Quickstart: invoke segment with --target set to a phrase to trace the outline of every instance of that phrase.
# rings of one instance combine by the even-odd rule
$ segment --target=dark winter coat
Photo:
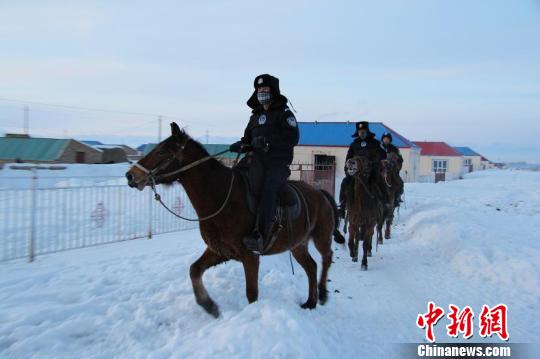
[[[267,111],[260,105],[254,108],[248,124],[244,132],[241,142],[247,145],[251,144],[254,138],[259,137],[263,137],[268,146],[268,151],[260,150],[255,150],[255,154],[267,162],[289,165],[293,159],[293,152],[294,146],[298,144],[299,138],[299,132],[297,123],[295,117],[282,98],[278,98],[278,100],[273,102]]]
[[[381,148],[381,144],[375,137],[373,133],[370,133],[367,138],[363,140],[358,137],[352,142],[347,153],[346,160],[356,156],[366,156],[374,163],[386,158],[386,152]]]
[[[387,145],[383,145],[385,144],[381,143],[381,147],[385,152],[387,154],[391,153],[395,153],[397,155],[398,159],[398,170],[401,170],[403,162],[403,158],[399,150],[399,148],[390,143]]]

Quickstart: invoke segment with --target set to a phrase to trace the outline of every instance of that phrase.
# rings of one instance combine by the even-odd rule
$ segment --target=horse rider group
[[[254,83],[254,91],[246,104],[253,110],[242,139],[230,146],[230,151],[240,153],[251,152],[251,166],[257,170],[260,181],[257,212],[257,219],[254,231],[243,239],[245,246],[255,253],[262,253],[270,239],[276,211],[278,193],[287,180],[290,174],[289,166],[293,159],[293,150],[299,140],[299,131],[295,116],[287,105],[288,100],[280,91],[278,78],[267,74],[256,76]],[[396,154],[399,164],[396,168],[399,178],[399,171],[403,160],[397,147],[392,144],[392,135],[388,132],[383,134],[380,141],[375,138],[375,134],[370,131],[368,122],[363,121],[356,124],[356,130],[353,135],[354,139],[348,150],[347,159],[358,156],[365,156],[377,170],[381,160],[386,160],[390,153]],[[346,199],[350,191],[351,179],[346,170],[346,175],[342,183],[340,191],[340,215],[344,215]],[[386,200],[382,186],[377,195],[384,204]],[[401,201],[400,196],[403,191],[403,181],[395,203],[398,207]]]

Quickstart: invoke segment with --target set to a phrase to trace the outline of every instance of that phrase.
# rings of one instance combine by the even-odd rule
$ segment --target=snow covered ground
[[[292,275],[287,254],[263,258],[260,276],[260,300],[248,306],[244,293],[243,269],[239,263],[231,262],[210,269],[204,277],[207,288],[220,307],[222,316],[216,321],[195,304],[188,274],[189,265],[202,253],[204,246],[196,230],[157,236],[151,240],[137,240],[38,257],[34,264],[17,261],[0,264],[0,357],[109,358],[225,357],[256,358],[364,358],[399,357],[399,349],[393,343],[424,342],[424,332],[415,326],[417,314],[425,312],[429,300],[446,309],[452,303],[461,307],[469,305],[479,314],[482,305],[508,304],[510,342],[539,342],[540,335],[540,173],[521,171],[487,171],[470,174],[464,180],[437,184],[406,184],[406,203],[397,220],[393,238],[385,243],[371,259],[369,271],[361,273],[359,263],[352,263],[345,247],[335,244],[334,261],[330,274],[330,298],[327,304],[311,311],[302,310],[299,306],[307,297],[307,281],[301,268],[295,263],[296,275]],[[441,320],[434,330],[438,341],[451,341],[445,334],[445,322]],[[482,342],[475,327],[474,342]]]

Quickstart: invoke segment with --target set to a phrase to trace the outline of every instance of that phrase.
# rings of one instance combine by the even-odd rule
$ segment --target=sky
[[[260,73],[270,73],[280,78],[281,90],[293,103],[298,121],[381,121],[411,140],[445,141],[456,146],[470,146],[492,160],[540,162],[540,0],[410,1],[160,1],[24,1],[0,0],[0,132],[22,132],[24,105],[29,107],[30,134],[34,136],[71,137],[134,145],[156,141],[158,137],[158,115],[163,117],[163,137],[169,133],[168,123],[175,121],[196,138],[213,142],[231,142],[241,136],[251,113],[245,102],[253,90],[253,78]]]

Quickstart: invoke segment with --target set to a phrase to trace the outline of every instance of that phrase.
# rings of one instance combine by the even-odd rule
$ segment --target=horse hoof
[[[201,303],[199,303],[204,309],[204,310],[215,318],[218,318],[220,314],[219,311],[219,309],[216,303],[211,300]]]
[[[317,303],[315,302],[317,301],[313,302],[309,300],[307,302],[301,305],[301,308],[306,309],[315,309]]]
[[[386,234],[385,237],[385,239],[391,239],[391,235],[390,234]]]
[[[319,290],[319,302],[322,306],[323,305],[327,302],[328,296],[328,291],[326,290]]]
[[[367,271],[368,267],[367,264],[362,264],[361,267],[361,271]]]
[[[354,262],[358,262],[358,257],[352,257],[352,261]]]
[[[367,255],[368,257],[372,257],[372,252],[373,251],[369,250]]]
[[[378,240],[377,243],[381,245],[383,244],[383,240]]]

